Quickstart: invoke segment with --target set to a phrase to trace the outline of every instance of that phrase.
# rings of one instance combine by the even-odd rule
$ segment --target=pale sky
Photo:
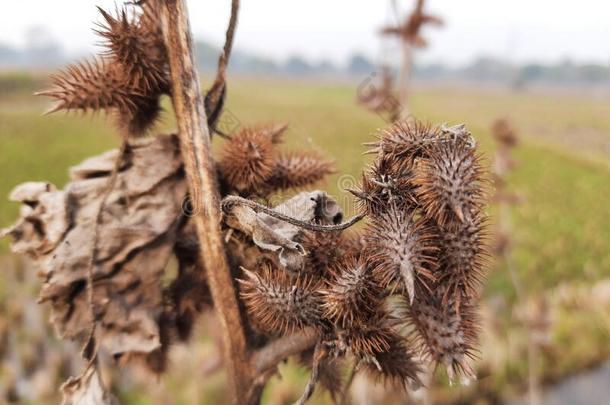
[[[470,61],[473,57],[484,54],[508,59],[517,62],[555,62],[566,57],[582,62],[610,63],[610,0],[428,0],[428,10],[445,18],[446,25],[443,29],[430,28],[425,32],[431,46],[418,54],[419,61],[432,62],[440,61],[456,65]],[[280,60],[296,53],[318,60],[325,58],[339,63],[356,50],[374,58],[378,58],[394,49],[390,43],[382,44],[376,34],[379,27],[392,21],[388,0],[243,0],[236,42],[236,47]],[[0,41],[16,45],[23,44],[24,33],[32,26],[43,25],[71,52],[90,52],[96,39],[91,30],[91,21],[100,21],[94,5],[113,9],[114,0],[5,0],[0,15]],[[230,0],[188,0],[195,37],[221,44],[230,6]],[[410,8],[414,0],[397,0],[403,9]]]

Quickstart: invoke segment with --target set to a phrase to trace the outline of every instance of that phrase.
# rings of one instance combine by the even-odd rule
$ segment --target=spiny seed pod
[[[361,186],[358,190],[348,190],[357,197],[360,209],[370,215],[378,215],[387,210],[389,206],[393,204],[405,209],[415,206],[417,202],[414,195],[414,189],[411,184],[412,176],[412,165],[406,160],[395,159],[389,155],[381,155],[374,163],[363,175]]]
[[[168,89],[167,60],[163,41],[159,31],[154,29],[146,24],[141,25],[135,15],[129,16],[126,9],[117,12],[116,18],[98,7],[99,11],[105,20],[105,24],[97,24],[101,28],[94,31],[105,40],[105,45],[108,49],[106,55],[115,60],[123,66],[128,84],[148,93]]]
[[[342,260],[331,269],[332,277],[327,283],[327,287],[322,291],[324,316],[333,320],[334,323],[344,328],[353,327],[365,323],[378,312],[381,302],[380,298],[381,290],[374,282],[371,270],[363,260],[359,260],[353,257],[349,257]]]
[[[415,219],[414,213],[398,209],[394,204],[387,211],[373,218],[367,228],[366,237],[367,247],[366,252],[368,259],[374,267],[374,276],[383,287],[398,286],[407,291],[409,297],[412,303],[416,294],[415,289],[416,281],[424,285],[435,278],[433,273],[437,266],[435,255],[438,249],[434,244],[435,238],[434,230],[425,219]]]
[[[468,363],[470,359],[474,359],[474,354],[478,333],[478,319],[475,308],[469,301],[462,300],[458,306],[452,297],[445,305],[442,298],[443,294],[442,288],[438,287],[438,294],[425,300],[417,300],[410,306],[410,318],[416,329],[419,343],[423,353],[436,363],[445,366],[450,380],[458,376],[464,379],[476,378],[474,372]]]
[[[438,137],[440,133],[438,128],[416,121],[398,121],[380,132],[378,141],[367,145],[375,147],[366,153],[377,153],[381,156],[387,156],[393,159],[400,160],[406,159],[412,161],[416,158],[420,157],[426,152],[426,147]]]
[[[342,252],[344,252],[343,256],[347,257],[352,256],[358,258],[362,256],[366,249],[366,239],[364,233],[359,231],[354,231],[350,229],[350,230],[343,232],[343,247]]]
[[[57,100],[57,104],[48,112],[54,112],[60,110],[97,110],[116,107],[126,110],[135,109],[136,105],[129,88],[125,88],[122,71],[119,66],[111,65],[107,59],[97,59],[92,61],[87,61],[69,66],[58,74],[52,76],[53,87],[49,90],[37,94],[51,97]]]
[[[487,237],[486,230],[487,221],[483,214],[469,215],[465,216],[464,221],[441,231],[439,241],[441,249],[441,265],[436,274],[438,282],[444,286],[447,294],[458,296],[475,297],[482,278],[484,265],[488,254],[486,241]]]
[[[64,110],[70,110],[95,111],[104,109],[111,112],[115,116],[118,126],[126,136],[138,136],[144,134],[155,122],[161,111],[159,100],[160,94],[150,96],[126,83],[127,79],[123,71],[122,67],[104,58],[72,65],[52,78],[53,87],[49,90],[37,93],[57,100],[56,104],[48,113]]]
[[[388,346],[387,350],[376,352],[374,356],[374,361],[364,361],[363,366],[366,373],[376,380],[380,380],[384,383],[399,387],[417,389],[422,385],[419,375],[422,371],[419,361],[416,358],[415,353],[409,348],[406,339],[397,333],[392,333],[387,336],[387,340]]]
[[[345,342],[346,347],[352,354],[358,358],[367,359],[376,358],[377,354],[389,351],[396,332],[388,326],[384,318],[386,313],[370,317],[367,322],[348,329],[344,329],[342,338]]]
[[[432,144],[427,150],[428,158],[422,160],[413,180],[413,184],[417,187],[417,197],[427,217],[435,220],[442,228],[452,222],[463,222],[469,213],[479,209],[483,195],[482,187],[484,170],[481,165],[480,157],[472,146],[463,140],[456,139],[449,141],[443,141]]]
[[[273,172],[275,166],[274,155],[274,146],[270,138],[265,132],[250,128],[245,128],[234,135],[224,144],[219,163],[219,169],[224,179],[229,183],[230,187],[243,195],[249,195],[257,192],[257,189],[261,188],[269,178]]]
[[[294,188],[298,188],[314,184],[322,179],[326,176],[335,172],[334,162],[323,159],[316,151],[294,151],[290,152],[281,152],[275,159],[275,166],[273,174],[269,180],[268,185],[272,190],[284,190]]]
[[[132,97],[135,104],[135,108],[125,109],[121,108],[117,108],[114,112],[116,124],[122,131],[130,136],[138,136],[146,133],[158,119],[162,110],[159,96],[155,96],[150,98],[142,97]]]
[[[283,141],[283,137],[285,133],[288,128],[288,124],[265,124],[254,127],[259,131],[262,132],[267,136],[268,136],[273,144],[281,144]]]
[[[48,96],[57,100],[57,104],[50,112],[61,110],[108,110],[115,116],[119,127],[125,136],[132,137],[143,135],[152,127],[161,112],[160,96],[169,92],[169,83],[165,50],[157,22],[153,25],[150,13],[150,6],[146,5],[140,20],[146,16],[148,21],[138,20],[135,15],[130,17],[125,9],[119,12],[116,18],[99,8],[105,21],[96,32],[102,37],[108,50],[99,60],[72,65],[53,78],[53,87],[49,90],[38,94]]]
[[[307,253],[304,271],[315,274],[319,277],[327,277],[331,267],[346,254],[351,247],[343,236],[341,232],[317,232],[305,231],[298,237],[298,241],[303,247]]]
[[[241,290],[240,295],[243,300],[250,318],[258,329],[271,335],[279,335],[288,334],[308,326],[318,326],[320,322],[320,308],[321,302],[318,283],[311,277],[298,275],[294,281],[288,273],[270,263],[264,263],[261,269],[256,273],[244,269],[247,280],[239,280],[241,284]]]

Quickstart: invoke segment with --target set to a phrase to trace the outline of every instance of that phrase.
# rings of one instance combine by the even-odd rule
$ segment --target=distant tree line
[[[416,64],[413,74],[418,78],[432,80],[464,80],[478,82],[498,83],[519,86],[535,83],[564,84],[610,84],[610,65],[574,63],[568,59],[554,64],[531,64],[519,65],[491,57],[480,57],[465,66],[454,68],[441,63],[431,64]],[[328,60],[314,62],[300,55],[293,55],[282,62],[247,52],[236,50],[233,56],[230,71],[235,74],[264,75],[271,74],[297,77],[338,76],[362,78],[380,69],[375,62],[363,54],[355,53],[341,66]],[[64,65],[77,55],[70,55],[42,28],[32,28],[26,35],[26,46],[19,48],[0,43],[0,69],[49,69]],[[215,70],[220,48],[199,40],[196,45],[196,55],[200,68],[204,71]]]

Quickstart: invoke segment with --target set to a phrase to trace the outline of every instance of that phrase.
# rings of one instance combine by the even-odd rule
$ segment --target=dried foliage
[[[286,125],[246,127],[227,137],[215,163],[219,182],[210,181],[212,195],[200,195],[191,179],[193,158],[184,151],[191,147],[173,135],[159,135],[147,141],[125,140],[122,152],[113,151],[87,160],[71,170],[71,180],[62,191],[47,183],[27,183],[16,188],[10,198],[23,204],[20,219],[4,233],[13,237],[13,250],[31,256],[40,267],[43,279],[40,300],[51,305],[53,322],[60,335],[91,346],[96,343],[122,364],[136,359],[155,373],[166,371],[169,345],[188,339],[201,312],[214,307],[219,315],[226,300],[213,302],[210,293],[222,288],[240,298],[233,317],[246,341],[245,358],[232,363],[243,366],[255,400],[281,360],[292,355],[303,355],[313,372],[299,404],[309,399],[319,381],[336,394],[342,382],[334,378],[348,355],[375,378],[406,388],[420,385],[421,361],[416,353],[417,342],[429,360],[447,368],[450,377],[475,377],[469,359],[476,349],[478,288],[484,277],[485,239],[485,172],[473,138],[464,126],[434,127],[414,122],[399,122],[380,132],[378,141],[372,144],[377,159],[363,171],[361,187],[353,191],[362,212],[345,222],[339,203],[322,191],[305,191],[271,207],[254,200],[275,201],[277,191],[310,186],[334,171],[333,164],[312,151],[280,151]],[[136,12],[122,8],[113,16],[101,10],[105,22],[98,32],[105,40],[107,51],[98,62],[70,67],[55,79],[55,88],[47,93],[59,101],[58,109],[109,110],[115,111],[128,137],[144,133],[157,115],[159,97],[170,88],[166,55],[175,55],[163,43],[155,1],[136,2]],[[221,287],[207,259],[219,252],[205,252],[200,222],[191,220],[200,199],[215,200],[214,194],[223,198],[206,206],[220,205],[224,247],[231,275]],[[110,401],[102,386],[94,350],[84,374],[65,385],[66,404],[86,398],[103,403]],[[361,233],[348,234],[343,231],[366,217],[368,222]],[[215,93],[216,107],[221,108],[225,85],[222,71],[220,96]],[[405,304],[405,311],[395,310],[397,300]],[[422,14],[416,28],[429,19]]]
[[[415,341],[430,360],[446,367],[450,376],[472,377],[474,373],[468,361],[476,347],[478,286],[483,276],[485,227],[482,168],[475,156],[473,141],[463,127],[433,128],[417,124],[397,124],[382,132],[375,149],[379,156],[363,176],[371,185],[356,191],[369,218],[363,234],[345,234],[339,229],[326,231],[343,219],[337,203],[322,191],[303,192],[271,209],[250,200],[226,198],[223,222],[228,232],[227,247],[243,305],[245,319],[256,341],[287,335],[313,327],[326,354],[320,359],[316,375],[320,380],[331,363],[347,355],[356,357],[369,376],[404,387],[418,386],[421,366],[414,353]],[[158,136],[151,141],[131,143],[102,217],[98,262],[94,270],[94,310],[100,326],[97,336],[104,348],[122,361],[139,360],[156,374],[165,370],[168,346],[175,340],[187,340],[200,313],[213,306],[205,276],[197,258],[199,247],[192,224],[188,219],[189,201],[176,137]],[[24,203],[21,220],[6,232],[14,237],[13,250],[32,256],[41,265],[45,279],[40,300],[51,302],[54,324],[65,338],[85,339],[90,321],[85,294],[86,264],[89,254],[95,214],[118,152],[112,152],[88,160],[71,170],[72,181],[61,191],[46,183],[28,183],[17,188],[11,198]],[[239,131],[227,144],[229,149],[256,142],[270,150],[280,141],[276,131],[258,128]],[[258,164],[257,157],[233,154],[235,168],[243,161],[243,175],[230,184],[246,184],[242,178],[256,179],[255,171],[271,173],[267,165]],[[409,317],[390,315],[387,299],[394,295],[403,296]],[[442,176],[438,188],[430,188],[434,181],[423,182],[432,168],[448,176],[453,183],[447,187]],[[171,256],[178,258],[178,269],[171,281],[162,283]],[[445,204],[431,210],[429,193]],[[404,337],[401,330],[410,325],[415,334]],[[230,155],[225,151],[220,156],[221,162]],[[257,189],[253,182],[246,188]]]
[[[98,257],[94,270],[94,311],[99,325],[98,338],[103,348],[120,361],[141,359],[148,368],[157,373],[166,369],[166,350],[174,336],[186,340],[198,314],[211,304],[206,285],[188,247],[192,238],[186,228],[179,232],[185,222],[183,206],[187,194],[177,142],[174,136],[159,135],[152,140],[132,145],[118,177],[119,188],[113,190],[102,216]],[[30,256],[39,264],[44,282],[40,294],[40,302],[49,302],[52,309],[51,319],[61,337],[83,341],[89,333],[90,318],[85,288],[96,214],[117,154],[113,151],[85,161],[71,170],[71,180],[62,191],[47,183],[26,183],[16,188],[11,195],[12,199],[23,203],[20,222],[4,232],[13,237],[13,250]],[[179,258],[181,265],[176,278],[165,288],[162,279],[173,253]]]
[[[62,405],[82,405],[86,404],[107,405],[115,405],[119,403],[110,393],[106,392],[101,381],[99,374],[95,368],[91,367],[81,376],[77,378],[71,378],[62,385],[61,389],[63,396]]]

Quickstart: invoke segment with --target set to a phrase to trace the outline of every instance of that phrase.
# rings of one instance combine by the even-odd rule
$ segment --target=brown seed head
[[[373,273],[382,286],[396,288],[397,286],[408,293],[411,301],[416,297],[416,285],[423,286],[435,279],[434,272],[438,264],[436,258],[438,248],[435,243],[435,237],[434,230],[424,218],[416,219],[413,212],[401,210],[393,204],[388,211],[372,218],[367,228],[366,237],[367,246],[366,253],[368,259],[374,267]]]
[[[396,159],[391,155],[381,155],[372,165],[368,170],[363,173],[361,185],[358,190],[347,190],[356,196],[360,209],[370,215],[374,216],[384,212],[392,205],[396,205],[404,209],[409,209],[416,205],[413,186],[411,184],[411,180],[413,175],[412,166],[407,160]]]
[[[331,267],[335,265],[338,260],[339,262],[351,248],[347,241],[343,236],[341,232],[321,232],[303,231],[299,238],[299,241],[307,253],[306,260],[306,264],[304,270],[309,273],[313,273],[320,277],[327,277]]]
[[[357,325],[366,324],[370,318],[375,316],[379,310],[381,289],[374,281],[371,270],[363,260],[358,260],[352,256],[339,261],[331,270],[332,276],[328,282],[326,288],[322,291],[324,316],[330,319],[342,328],[357,328]]]
[[[385,350],[374,353],[374,361],[365,361],[363,365],[366,373],[376,380],[380,380],[385,384],[389,384],[398,387],[405,388],[410,387],[417,390],[422,384],[419,375],[422,371],[420,363],[416,360],[414,351],[410,349],[406,339],[394,331],[386,336],[386,341],[389,347]]]
[[[254,325],[261,331],[271,335],[279,335],[288,334],[308,326],[319,326],[321,317],[321,301],[319,292],[320,286],[312,277],[305,275],[300,275],[293,279],[289,274],[271,263],[265,262],[257,273],[252,272],[244,269],[246,279],[240,280],[241,286],[240,295],[245,305],[249,316]]]
[[[487,238],[487,218],[481,213],[466,216],[463,222],[454,224],[440,231],[440,250],[441,264],[436,274],[438,283],[444,286],[446,293],[455,296],[474,297],[478,296],[478,288],[484,276],[483,272],[488,255]]]
[[[376,147],[372,150],[399,161],[406,159],[411,161],[425,154],[427,146],[431,144],[440,135],[440,130],[436,127],[416,121],[398,121],[388,127],[382,130],[379,135],[379,142],[372,144]]]
[[[265,182],[269,179],[273,172],[275,164],[274,159],[274,146],[269,136],[264,132],[251,128],[246,128],[241,130],[230,138],[223,146],[219,163],[219,169],[223,178],[225,179],[231,188],[243,195],[249,195],[254,194],[264,186]]]
[[[129,15],[128,10],[124,8],[117,12],[117,17],[113,16],[98,7],[99,11],[105,20],[105,24],[98,24],[99,29],[95,32],[104,39],[107,50],[106,55],[113,60],[120,64],[123,68],[127,83],[147,94],[165,92],[169,88],[167,69],[167,58],[161,32],[153,25],[141,23],[135,14]]]
[[[475,149],[464,140],[457,139],[453,140],[436,142],[428,148],[428,158],[420,161],[412,183],[417,187],[416,193],[419,202],[428,218],[433,219],[442,227],[446,226],[450,223],[463,222],[471,212],[479,210],[483,199],[483,176],[484,172],[480,160],[480,156],[475,154]]]
[[[462,300],[459,305],[451,297],[447,303],[443,303],[443,290],[439,288],[438,294],[425,300],[416,300],[410,308],[410,318],[416,329],[419,343],[423,353],[436,363],[445,367],[451,381],[457,375],[466,378],[475,378],[474,372],[468,361],[475,357],[475,347],[477,343],[478,329],[478,318],[475,306],[468,301]]]
[[[273,173],[268,182],[268,188],[274,191],[295,188],[299,188],[315,184],[328,175],[335,172],[334,163],[325,159],[318,153],[314,151],[294,151],[290,152],[283,152],[277,155],[275,159],[275,166]]]

